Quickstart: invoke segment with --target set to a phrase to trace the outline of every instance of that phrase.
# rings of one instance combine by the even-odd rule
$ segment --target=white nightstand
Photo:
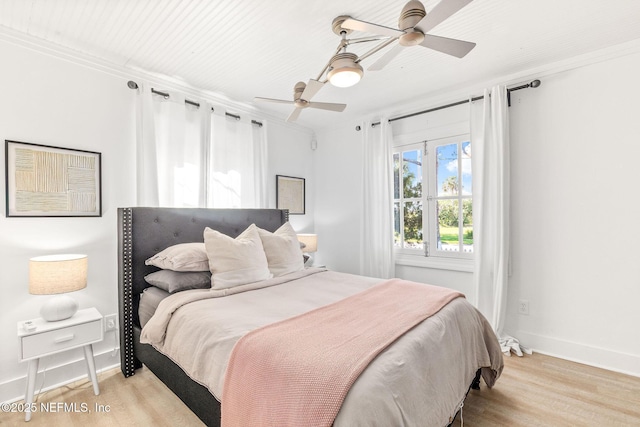
[[[18,336],[20,340],[20,361],[29,361],[25,405],[27,409],[33,403],[35,384],[40,358],[49,355],[77,348],[83,347],[89,375],[93,384],[94,393],[98,396],[99,390],[94,361],[92,344],[103,340],[103,317],[96,308],[90,308],[77,311],[71,318],[54,322],[48,322],[41,318],[31,320],[31,328],[25,328],[25,321],[18,322]],[[29,421],[31,417],[31,412],[26,412],[24,420]]]

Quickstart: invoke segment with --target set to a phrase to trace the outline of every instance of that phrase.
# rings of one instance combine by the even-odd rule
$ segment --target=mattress
[[[152,286],[145,289],[141,295],[138,309],[140,324],[143,328],[151,318],[162,300],[170,295],[170,293],[159,288]]]
[[[491,387],[502,371],[502,353],[491,328],[481,314],[463,298],[458,298],[408,332],[380,354],[365,370],[352,386],[334,423],[335,427],[367,425],[443,426],[450,423],[463,401],[477,370],[482,368],[484,381]],[[237,340],[251,330],[342,299],[375,285],[382,280],[334,272],[310,269],[305,271],[222,293],[199,290],[181,292],[163,299],[159,304],[155,314],[143,329],[141,342],[149,343],[176,363],[195,381],[207,387],[218,400],[222,393],[225,371],[230,354]]]

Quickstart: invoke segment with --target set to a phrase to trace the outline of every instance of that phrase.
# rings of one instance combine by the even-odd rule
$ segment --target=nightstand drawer
[[[41,333],[22,337],[22,359],[24,360],[60,351],[85,345],[102,339],[102,322],[100,318],[99,320]]]

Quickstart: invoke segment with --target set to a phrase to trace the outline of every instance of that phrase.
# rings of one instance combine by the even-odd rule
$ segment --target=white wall
[[[635,82],[640,71],[640,52],[544,77],[540,89],[514,92],[510,111],[512,184],[512,260],[513,274],[510,281],[507,330],[527,344],[544,352],[640,375],[640,311],[637,304],[640,299],[640,210],[638,162],[640,158],[640,103],[640,88]],[[530,316],[518,315],[516,308],[519,299],[529,300]]]
[[[634,83],[640,71],[640,52],[542,76],[542,87],[512,92],[511,123],[512,217],[512,275],[510,279],[506,331],[537,351],[640,376],[640,311],[637,307],[640,296],[640,229],[636,224],[640,211],[638,167],[640,124],[640,86]],[[318,255],[331,269],[359,273],[359,250],[361,207],[361,143],[359,134],[352,127],[318,133],[319,146],[316,158],[316,227],[323,242]],[[473,296],[472,273],[397,265],[396,276],[411,280],[451,287]],[[529,300],[530,313],[527,317],[516,313],[519,299]],[[394,124],[394,134],[411,132],[410,127],[404,129]],[[479,86],[465,96],[480,94]],[[457,94],[443,104],[462,98]]]
[[[18,363],[17,321],[39,317],[39,309],[46,296],[33,296],[28,293],[28,259],[37,255],[68,252],[89,254],[88,287],[74,294],[81,308],[95,307],[104,315],[117,313],[117,240],[116,227],[117,207],[135,206],[135,93],[126,84],[130,77],[120,70],[109,73],[107,67],[78,65],[84,61],[55,53],[48,54],[41,47],[34,50],[3,40],[0,36],[0,56],[4,64],[0,69],[0,141],[5,139],[102,152],[103,217],[97,218],[11,218],[0,215],[0,340],[0,403],[23,396],[26,382],[26,363]],[[275,174],[303,177],[307,179],[307,215],[292,216],[291,223],[298,231],[313,231],[314,189],[312,131],[266,119],[269,143],[268,186],[270,207],[275,207]],[[78,350],[48,357],[40,364],[40,370],[47,369],[44,389],[86,375],[82,351]],[[105,333],[105,341],[94,346],[97,368],[102,369],[119,364],[119,354],[112,351],[117,345],[115,333]],[[5,186],[3,181],[0,185],[0,200],[5,200]],[[4,165],[4,147],[0,152],[0,164]],[[43,377],[41,373],[36,384],[39,389]]]
[[[290,222],[296,231],[302,233],[309,233],[314,232],[315,203],[314,154],[311,145],[313,134],[310,130],[294,128],[278,122],[270,121],[268,125],[268,139],[269,143],[268,156],[268,163],[269,207],[276,208],[276,175],[281,175],[305,178],[305,215],[290,215]]]
[[[315,255],[315,263],[325,265],[332,270],[355,274],[360,274],[360,244],[362,208],[362,132],[357,132],[354,125],[350,127],[331,130],[325,130],[318,133],[318,147],[315,153],[316,187],[315,226],[318,237],[318,251]]]
[[[0,402],[24,393],[26,363],[18,363],[17,321],[39,317],[39,308],[47,296],[33,296],[28,293],[28,259],[34,256],[53,253],[87,253],[89,258],[88,287],[73,294],[82,308],[95,307],[104,315],[117,313],[116,207],[134,204],[134,161],[135,135],[134,92],[127,88],[125,80],[15,45],[0,41],[0,55],[3,59],[0,77],[0,140],[12,140],[101,152],[102,166],[103,216],[99,218],[9,218],[0,215],[0,285],[2,296],[0,300],[0,340],[3,344],[0,354]],[[46,386],[87,374],[83,362],[82,350],[71,352],[49,357],[40,366],[48,368]],[[95,346],[97,369],[119,363],[118,356],[113,357],[110,351],[115,347],[115,334],[105,334],[105,340]],[[5,183],[0,186],[0,200],[5,200]],[[4,147],[0,162],[4,166]],[[57,365],[68,365],[62,369],[57,369]]]

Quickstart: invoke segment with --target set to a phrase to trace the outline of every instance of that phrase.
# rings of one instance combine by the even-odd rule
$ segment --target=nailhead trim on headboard
[[[123,268],[122,277],[123,277],[122,290],[124,298],[122,298],[123,310],[123,322],[121,334],[121,369],[126,378],[135,374],[133,343],[133,321],[132,278],[132,212],[130,208],[124,208],[122,211],[122,230],[123,234],[122,251]]]

